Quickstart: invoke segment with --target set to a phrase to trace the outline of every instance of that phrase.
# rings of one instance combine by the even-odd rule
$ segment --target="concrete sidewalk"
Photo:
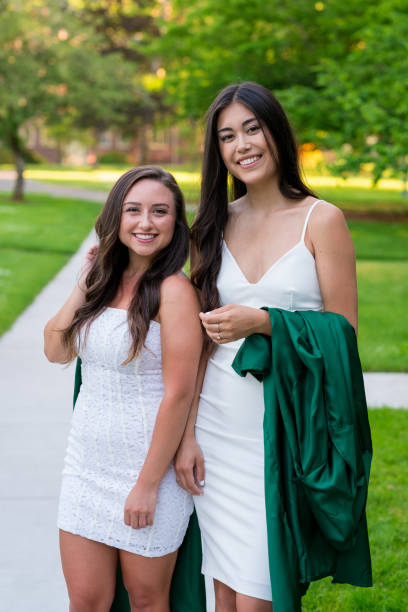
[[[57,276],[37,297],[33,303],[19,318],[11,329],[0,340],[0,385],[1,391],[0,432],[0,460],[3,467],[0,474],[1,536],[3,554],[0,559],[0,612],[65,612],[69,607],[59,559],[56,514],[61,472],[72,408],[73,369],[48,363],[42,352],[42,332],[45,322],[56,312],[70,292],[76,279],[84,252],[95,240],[89,236],[78,252]],[[379,374],[371,373],[364,375],[369,406],[408,407],[408,374]],[[69,196],[82,197],[70,188]],[[5,189],[0,180],[0,190]]]
[[[49,363],[44,356],[42,335],[44,324],[58,309],[73,287],[84,251],[95,241],[89,237],[79,251],[49,285],[41,292],[33,303],[0,340],[0,385],[1,389],[0,458],[2,469],[0,474],[1,538],[3,553],[0,557],[0,612],[62,612],[69,609],[65,584],[60,567],[56,518],[60,478],[72,408],[73,368]]]
[[[107,193],[103,191],[91,190],[80,187],[74,187],[38,181],[37,180],[25,179],[24,184],[24,189],[25,193],[42,193],[57,197],[78,198],[99,203],[103,203],[106,201]],[[16,174],[13,170],[0,170],[0,192],[8,192],[12,193]]]
[[[97,203],[104,203],[109,192],[93,190],[80,187],[67,185],[61,185],[38,181],[37,180],[25,179],[25,193],[42,193],[56,197],[77,198]],[[11,170],[0,170],[0,192],[8,192],[12,193],[15,177],[15,172]],[[186,204],[186,210],[194,212],[197,210],[197,205],[191,204]]]

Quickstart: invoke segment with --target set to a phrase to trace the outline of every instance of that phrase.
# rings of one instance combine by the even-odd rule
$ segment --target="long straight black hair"
[[[269,132],[273,140],[276,150],[269,146],[277,166],[280,192],[287,198],[298,200],[314,194],[303,182],[300,174],[296,141],[285,112],[274,95],[260,84],[253,82],[246,82],[227,86],[218,94],[208,111],[202,171],[201,200],[198,213],[192,227],[192,263],[191,278],[200,295],[201,305],[204,311],[215,309],[220,305],[216,282],[221,263],[222,245],[223,236],[228,217],[228,172],[220,153],[217,130],[217,123],[220,112],[234,102],[239,102],[251,110],[265,132]],[[245,183],[232,176],[232,200],[241,197],[247,192]]]
[[[171,174],[155,166],[141,166],[128,171],[119,178],[110,192],[105,205],[95,223],[95,228],[100,242],[97,255],[86,278],[86,300],[84,305],[77,310],[72,322],[64,332],[63,339],[69,354],[67,361],[71,361],[76,356],[81,330],[84,326],[87,333],[90,324],[113,300],[118,290],[122,275],[129,262],[129,249],[118,239],[123,205],[126,195],[134,184],[143,179],[155,180],[168,188],[173,194],[176,212],[175,227],[171,242],[157,254],[149,267],[142,276],[128,310],[128,322],[132,340],[129,355],[126,363],[138,355],[144,344],[151,320],[157,315],[160,304],[160,285],[165,278],[180,271],[187,260],[189,249],[189,229],[186,217],[184,197],[176,181]]]

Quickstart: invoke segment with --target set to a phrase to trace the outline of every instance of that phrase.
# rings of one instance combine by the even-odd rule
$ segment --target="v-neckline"
[[[273,263],[265,272],[256,282],[252,282],[247,279],[236,259],[230,250],[225,240],[223,238],[223,243],[228,254],[242,277],[248,285],[258,285],[274,267],[282,261],[282,260],[299,246],[303,244],[304,246],[304,239],[299,240],[296,244],[283,254],[276,260]],[[305,244],[306,251],[313,257],[313,256]]]

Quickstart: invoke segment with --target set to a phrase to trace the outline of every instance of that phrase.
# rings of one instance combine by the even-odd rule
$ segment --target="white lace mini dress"
[[[81,344],[80,355],[82,362],[82,384],[74,411],[65,460],[59,504],[58,527],[65,531],[146,557],[160,557],[178,549],[184,537],[193,507],[192,497],[177,484],[173,464],[169,467],[160,484],[153,525],[140,529],[134,529],[124,523],[124,505],[129,492],[135,484],[148,452],[156,418],[164,392],[161,367],[160,324],[152,320],[146,339],[145,346],[138,357],[126,365],[122,365],[128,355],[130,340],[126,309],[107,308],[91,325],[86,342]]]

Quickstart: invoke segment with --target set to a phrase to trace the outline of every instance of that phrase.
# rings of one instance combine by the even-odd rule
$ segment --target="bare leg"
[[[214,580],[214,586],[216,605],[216,612],[237,612],[236,601],[236,592],[232,589],[223,583],[215,579]]]
[[[169,601],[170,584],[177,556],[177,551],[173,553],[160,557],[150,558],[120,550],[119,553],[124,583],[128,592],[132,612],[170,612]]]
[[[273,609],[272,602],[267,600],[264,600],[237,593],[236,596],[237,607],[236,608],[237,612],[272,612]]]
[[[70,602],[70,612],[109,612],[114,596],[116,577],[116,570],[118,555],[116,548],[60,530],[60,547],[62,566],[67,585]]]

